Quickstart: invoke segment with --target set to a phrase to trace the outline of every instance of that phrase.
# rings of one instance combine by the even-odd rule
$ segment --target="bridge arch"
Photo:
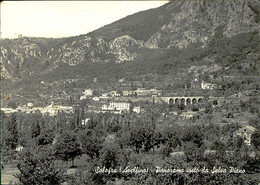
[[[174,99],[172,98],[169,99],[169,104],[172,105],[174,104]]]
[[[191,99],[189,98],[186,99],[186,104],[191,104]]]
[[[197,104],[198,102],[196,98],[193,98],[192,100],[192,104]]]
[[[177,105],[182,104],[186,105],[193,104],[203,103],[204,101],[204,100],[203,96],[185,96],[187,97],[183,96],[175,96],[171,97],[162,97],[162,100],[166,102],[171,105]]]
[[[180,103],[181,104],[182,104],[186,105],[186,101],[185,98],[181,98]]]

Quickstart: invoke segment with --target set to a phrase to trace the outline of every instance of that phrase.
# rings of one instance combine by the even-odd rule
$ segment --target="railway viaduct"
[[[202,96],[173,96],[171,97],[160,97],[161,100],[171,105],[172,104],[181,104],[181,103],[185,105],[192,104],[202,103],[204,99],[204,97]]]

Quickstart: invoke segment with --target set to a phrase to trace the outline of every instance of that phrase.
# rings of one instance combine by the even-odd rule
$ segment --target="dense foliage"
[[[63,182],[65,177],[65,173],[64,169],[56,164],[55,163],[55,158],[51,150],[51,148],[47,147],[30,147],[23,150],[23,151],[19,153],[19,157],[20,159],[17,165],[18,169],[19,169],[20,173],[16,175],[16,176],[22,184],[39,185],[39,184],[44,185],[51,185],[49,184],[57,185]]]

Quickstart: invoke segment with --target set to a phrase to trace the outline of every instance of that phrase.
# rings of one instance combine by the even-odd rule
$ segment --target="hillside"
[[[32,38],[24,37],[16,39],[2,39],[1,54],[2,58],[1,71],[3,90],[3,94],[19,94],[44,97],[56,92],[54,89],[61,91],[77,87],[83,88],[92,83],[94,77],[98,77],[102,83],[116,81],[121,78],[136,79],[148,74],[159,75],[162,80],[166,75],[178,76],[179,68],[187,72],[191,65],[219,65],[226,70],[217,71],[215,75],[231,74],[242,75],[259,75],[259,61],[260,41],[259,37],[260,19],[260,0],[231,0],[227,1],[215,0],[174,0],[160,7],[134,14],[87,34],[60,39],[48,38]],[[68,85],[64,85],[61,81],[65,79],[74,81]],[[44,90],[39,83],[45,82]]]

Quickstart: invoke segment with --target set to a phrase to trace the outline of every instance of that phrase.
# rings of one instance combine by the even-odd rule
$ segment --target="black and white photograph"
[[[1,12],[1,64],[1,184],[6,185],[260,185],[260,0],[178,0],[82,1],[4,1],[0,2]]]

